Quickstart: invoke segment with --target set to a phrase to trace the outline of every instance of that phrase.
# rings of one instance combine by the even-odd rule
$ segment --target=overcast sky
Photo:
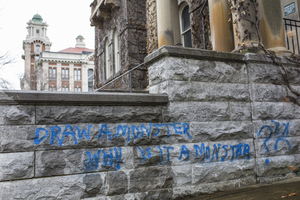
[[[49,25],[47,34],[52,44],[51,51],[59,51],[71,47],[75,47],[76,42],[75,38],[80,34],[85,37],[86,47],[93,49],[94,47],[94,28],[90,26],[90,22],[89,19],[91,10],[89,5],[93,2],[91,0],[16,0],[0,0],[0,55],[8,51],[10,52],[11,57],[16,58],[16,62],[5,67],[5,69],[0,70],[0,75],[10,81],[13,85],[15,89],[20,89],[20,75],[24,73],[24,61],[21,57],[24,53],[22,46],[23,42],[26,38],[27,34],[27,23],[37,12],[41,15],[44,21]]]

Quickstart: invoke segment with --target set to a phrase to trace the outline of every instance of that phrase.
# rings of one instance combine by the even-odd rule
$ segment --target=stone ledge
[[[16,91],[0,90],[0,105],[97,105],[101,106],[112,105],[116,105],[120,106],[129,105],[135,106],[137,105],[142,106],[161,105],[165,105],[169,102],[167,95],[156,94],[130,93],[131,94],[125,93],[80,93],[70,92],[66,93],[62,92],[31,91]]]
[[[242,63],[273,63],[272,59],[268,56],[264,54],[260,54],[248,53],[247,54],[235,53],[223,52],[208,50],[189,48],[174,46],[163,46],[147,56],[144,60],[144,64],[148,65],[164,57],[170,56],[174,57],[189,58],[200,60],[214,61],[233,62],[231,61]],[[287,59],[283,57],[278,57],[280,58],[276,60],[281,63],[296,66],[296,64],[287,60]]]

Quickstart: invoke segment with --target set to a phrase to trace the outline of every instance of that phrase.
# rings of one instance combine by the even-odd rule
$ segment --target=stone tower
[[[22,89],[27,90],[36,90],[37,88],[36,84],[37,80],[37,71],[35,68],[35,61],[39,59],[40,53],[44,51],[50,51],[50,48],[52,44],[47,36],[47,29],[48,25],[45,21],[44,23],[42,17],[38,14],[37,14],[33,16],[33,18],[26,24],[28,24],[27,28],[28,32],[28,34],[26,38],[23,42],[24,55],[22,57],[25,61],[25,65],[24,76],[22,82]]]

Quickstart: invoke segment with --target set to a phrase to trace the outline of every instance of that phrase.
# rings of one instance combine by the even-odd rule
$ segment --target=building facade
[[[24,54],[23,58],[25,61],[25,69],[24,76],[21,83],[22,90],[31,90],[60,91],[89,92],[93,91],[93,81],[94,59],[94,50],[85,47],[84,37],[80,35],[76,38],[76,43],[75,47],[71,47],[58,52],[51,52],[50,50],[51,44],[49,39],[46,34],[48,25],[45,23],[40,15],[36,14],[28,23],[28,36],[23,42]]]

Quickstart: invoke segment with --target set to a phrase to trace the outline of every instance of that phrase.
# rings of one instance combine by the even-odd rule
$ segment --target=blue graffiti
[[[115,167],[118,171],[121,167],[120,164],[122,160],[122,148],[120,147],[117,149],[115,146],[113,149],[115,154],[113,156],[113,152],[112,149],[108,149],[109,153],[104,150],[98,150],[96,154],[93,155],[88,151],[85,152],[87,156],[87,158],[84,162],[86,172],[87,171],[94,171],[98,170],[100,161],[101,161],[101,157],[103,158],[103,162],[102,163],[103,167]]]
[[[288,142],[289,128],[289,122],[287,123],[280,123],[273,120],[270,121],[274,124],[275,124],[275,128],[273,129],[268,125],[264,125],[259,131],[257,135],[260,136],[263,130],[266,129],[269,131],[269,135],[268,136],[264,141],[264,145],[265,147],[267,152],[269,152],[270,151],[268,146],[267,144],[269,140],[273,137],[276,137],[276,140],[274,146],[275,151],[279,150],[278,149],[278,144],[279,142],[283,142],[287,144],[289,150],[291,150],[291,146],[289,140]],[[283,126],[283,130],[280,134],[280,130],[281,125]],[[267,165],[269,162],[269,161],[267,158],[266,161]]]
[[[129,125],[117,125],[116,132],[106,124],[101,124],[98,136],[98,140],[104,137],[109,141],[118,137],[125,137],[127,142],[134,141],[145,137],[149,138],[153,137],[154,138],[158,137],[165,129],[167,132],[166,138],[171,137],[171,129],[175,134],[182,135],[187,135],[188,139],[193,139],[192,138],[189,132],[189,124],[185,123],[155,124],[150,123],[146,125],[142,124],[138,126],[136,125],[127,126]],[[88,125],[86,129],[81,129],[77,126],[66,125],[65,127],[57,126],[53,126],[48,129],[37,127],[35,133],[34,144],[38,145],[49,137],[50,137],[50,144],[53,145],[57,144],[60,146],[62,146],[66,137],[73,139],[74,145],[78,144],[79,140],[90,140],[90,130],[95,127]],[[150,134],[153,133],[153,135]]]

